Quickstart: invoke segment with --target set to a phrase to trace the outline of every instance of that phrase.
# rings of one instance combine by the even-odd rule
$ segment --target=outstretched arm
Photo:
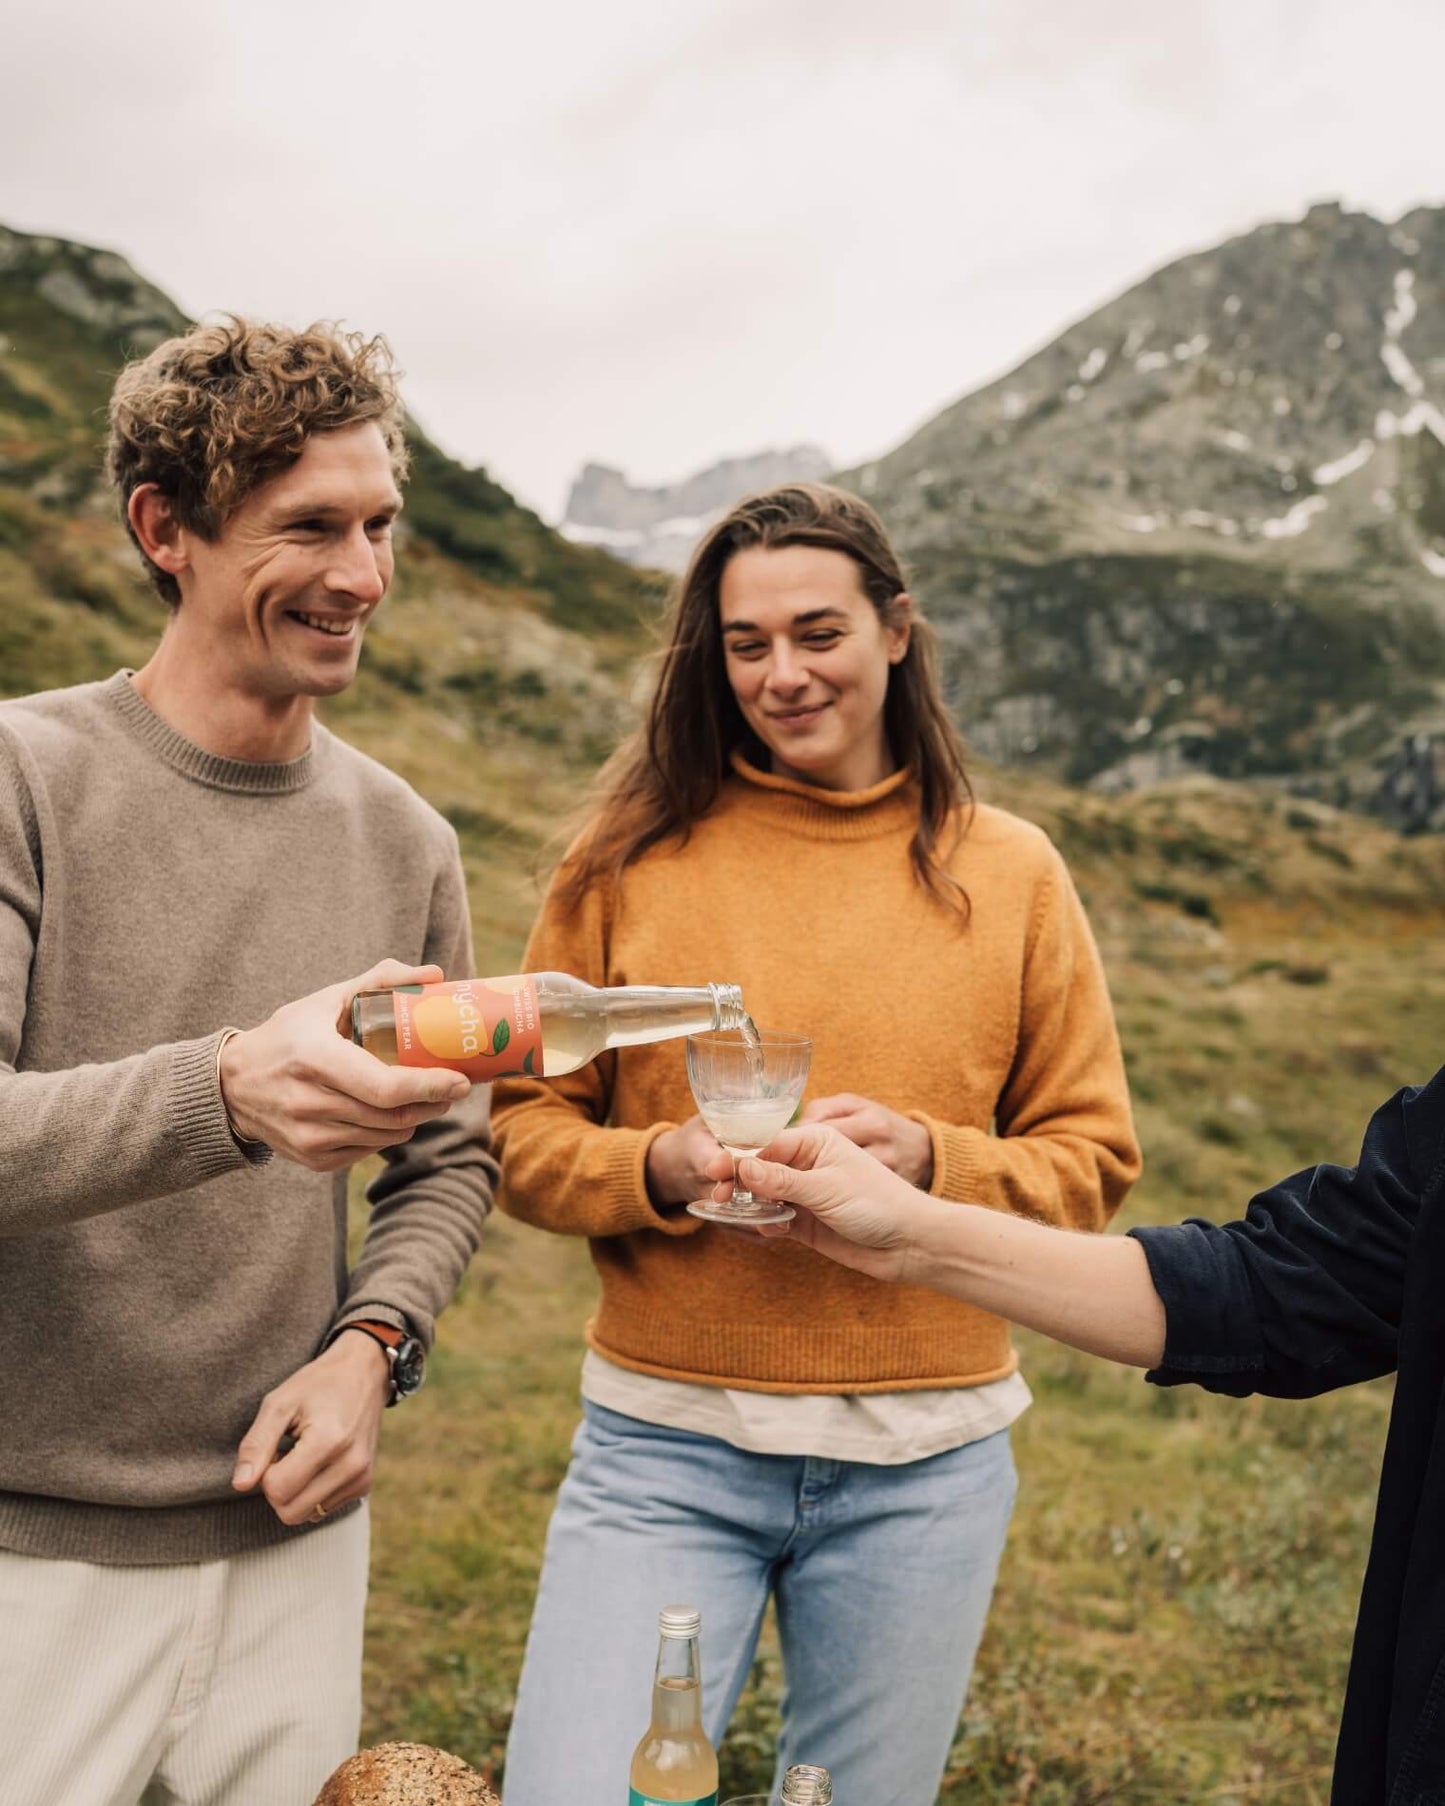
[[[1165,1315],[1142,1248],[1130,1240],[1056,1228],[980,1206],[946,1202],[918,1191],[841,1135],[823,1125],[802,1125],[782,1133],[768,1148],[771,1160],[743,1160],[740,1178],[751,1188],[802,1207],[792,1222],[758,1231],[766,1235],[784,1235],[874,1277],[933,1287],[1094,1354],[1142,1367],[1156,1367],[1164,1354]]]
[[[1427,1287],[1434,1269],[1428,1260],[1409,1261],[1419,1234],[1440,1235],[1438,1214],[1421,1223],[1421,1206],[1445,1173],[1445,1072],[1444,1068],[1426,1087],[1401,1091],[1374,1112],[1353,1168],[1324,1163],[1297,1173],[1255,1196],[1242,1219],[1220,1225],[1200,1220],[1134,1230],[1128,1238],[1092,1238],[965,1204],[948,1205],[920,1194],[841,1137],[817,1125],[785,1131],[765,1150],[770,1160],[741,1162],[743,1183],[800,1206],[800,1216],[778,1230],[832,1258],[881,1278],[934,1286],[1086,1351],[1151,1369],[1150,1379],[1162,1384],[1192,1382],[1221,1393],[1309,1396],[1392,1371],[1410,1286]],[[709,1176],[723,1182],[726,1168],[718,1161]],[[1434,1300],[1422,1292],[1420,1308],[1434,1310]]]

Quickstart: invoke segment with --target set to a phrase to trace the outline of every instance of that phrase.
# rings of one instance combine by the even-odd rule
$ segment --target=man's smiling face
[[[297,463],[247,497],[212,542],[188,535],[188,569],[179,577],[188,639],[198,632],[237,688],[272,702],[300,696],[324,697],[342,691],[355,677],[364,629],[390,587],[394,565],[391,526],[402,505],[385,439],[377,426],[367,423],[309,437]]]

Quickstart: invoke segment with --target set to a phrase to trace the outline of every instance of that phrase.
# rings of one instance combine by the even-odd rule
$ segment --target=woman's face
[[[840,791],[862,790],[886,778],[893,767],[883,722],[889,667],[903,658],[909,644],[908,596],[898,597],[897,623],[887,627],[863,589],[860,568],[843,552],[808,545],[750,549],[735,554],[724,567],[718,591],[727,676],[746,722],[771,755],[772,771]]]

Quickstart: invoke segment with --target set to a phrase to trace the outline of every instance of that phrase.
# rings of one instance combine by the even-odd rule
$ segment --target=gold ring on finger
[[[320,1503],[316,1503],[310,1516],[310,1521],[318,1523],[325,1519],[327,1512],[326,1507]]]

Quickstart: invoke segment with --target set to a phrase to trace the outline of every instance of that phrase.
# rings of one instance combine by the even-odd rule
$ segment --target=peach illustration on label
[[[480,1011],[470,997],[454,995],[423,995],[413,1006],[411,1013],[415,1032],[422,1045],[438,1059],[449,1061],[472,1059],[485,1050],[481,1038],[485,1032],[485,1023]]]
[[[526,976],[494,983],[475,979],[439,983],[433,986],[396,988],[392,995],[399,1063],[416,1066],[446,1065],[465,1073],[475,1081],[485,1081],[520,1073],[540,1073],[542,1061],[541,1032],[535,982]]]

